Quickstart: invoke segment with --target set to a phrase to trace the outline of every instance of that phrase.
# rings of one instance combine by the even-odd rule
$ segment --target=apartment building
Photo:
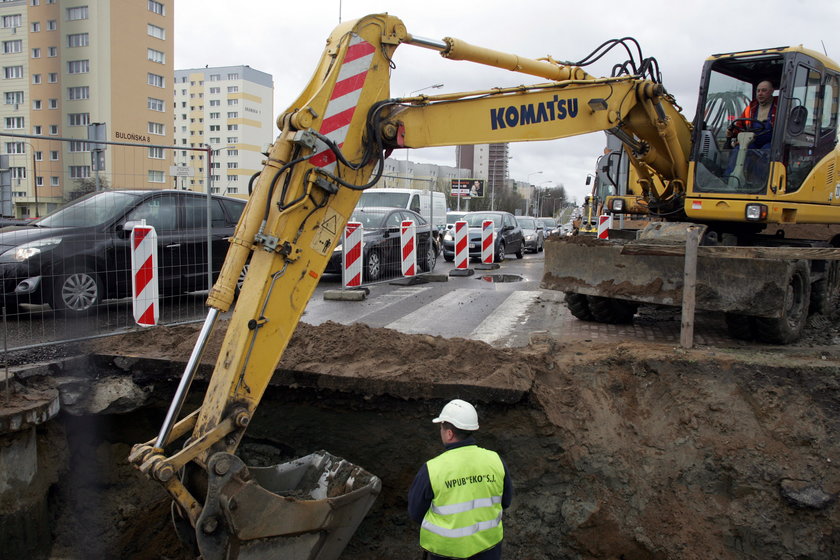
[[[274,138],[273,80],[271,75],[244,65],[179,70],[175,70],[174,117],[175,165],[191,168],[191,172],[176,180],[176,187],[191,190],[204,190],[207,163],[205,154],[190,151],[182,148],[210,146],[212,150],[210,168],[213,193],[247,197],[249,178],[262,169],[263,153]]]
[[[28,138],[0,137],[0,154],[8,154],[14,217],[42,216],[81,191],[80,180],[117,188],[161,188],[169,186],[167,178],[172,161],[172,151],[164,148],[172,145],[173,27],[174,0],[138,0],[114,2],[106,0],[0,0],[0,100],[0,134],[27,134]],[[107,146],[93,166],[87,129],[91,123],[104,123],[105,140],[124,143],[130,146]]]

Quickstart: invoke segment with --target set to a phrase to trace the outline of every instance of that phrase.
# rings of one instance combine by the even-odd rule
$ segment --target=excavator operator
[[[774,88],[770,80],[764,80],[756,86],[756,97],[744,110],[740,117],[733,122],[729,127],[726,134],[728,138],[736,137],[739,132],[747,131],[755,133],[755,137],[748,147],[758,149],[766,147],[770,142],[778,104],[778,98],[774,96]]]

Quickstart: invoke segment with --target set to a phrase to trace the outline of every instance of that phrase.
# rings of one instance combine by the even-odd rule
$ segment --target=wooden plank
[[[700,246],[698,250],[698,257],[709,257],[739,259],[761,259],[794,260],[800,259],[811,260],[840,260],[840,249],[834,248],[790,247],[742,247],[720,246]],[[632,244],[628,244],[623,247],[621,254],[632,255],[673,256],[681,257],[685,255],[685,245]]]
[[[701,227],[691,226],[687,231],[687,236],[685,248],[684,275],[680,341],[681,347],[686,348],[692,348],[694,328],[696,283],[697,279],[697,263],[698,249],[701,238]]]

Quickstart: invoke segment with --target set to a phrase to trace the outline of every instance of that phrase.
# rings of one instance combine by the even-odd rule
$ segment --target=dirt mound
[[[561,343],[546,335],[523,349],[498,349],[480,342],[400,333],[383,329],[327,323],[318,327],[300,324],[281,362],[281,370],[347,379],[341,394],[331,392],[323,385],[275,387],[267,393],[248,434],[264,444],[306,454],[312,444],[349,458],[383,478],[383,494],[344,557],[378,559],[405,557],[416,545],[416,528],[406,523],[404,493],[418,465],[438,452],[427,424],[442,402],[434,387],[468,393],[471,387],[515,388],[516,401],[493,399],[493,393],[479,393],[477,404],[483,419],[479,443],[500,450],[514,474],[517,498],[505,521],[508,553],[519,559],[695,559],[802,558],[828,560],[840,557],[840,511],[835,501],[840,489],[840,363],[833,351],[802,348],[683,349],[647,344]],[[98,352],[186,361],[199,327],[181,326],[144,331],[95,343]],[[221,335],[215,335],[203,359],[211,363],[220,348]],[[369,380],[388,380],[388,391],[375,391]]]

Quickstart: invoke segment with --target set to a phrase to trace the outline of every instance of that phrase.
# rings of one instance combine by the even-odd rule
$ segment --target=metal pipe
[[[405,42],[408,44],[421,47],[439,51],[445,51],[450,46],[444,41],[412,35],[411,34]]]
[[[182,407],[206,346],[208,340],[219,314],[219,309],[211,308],[209,311],[199,335],[198,339],[186,366],[175,395],[165,418],[155,444],[156,448],[163,449],[167,442]]]

